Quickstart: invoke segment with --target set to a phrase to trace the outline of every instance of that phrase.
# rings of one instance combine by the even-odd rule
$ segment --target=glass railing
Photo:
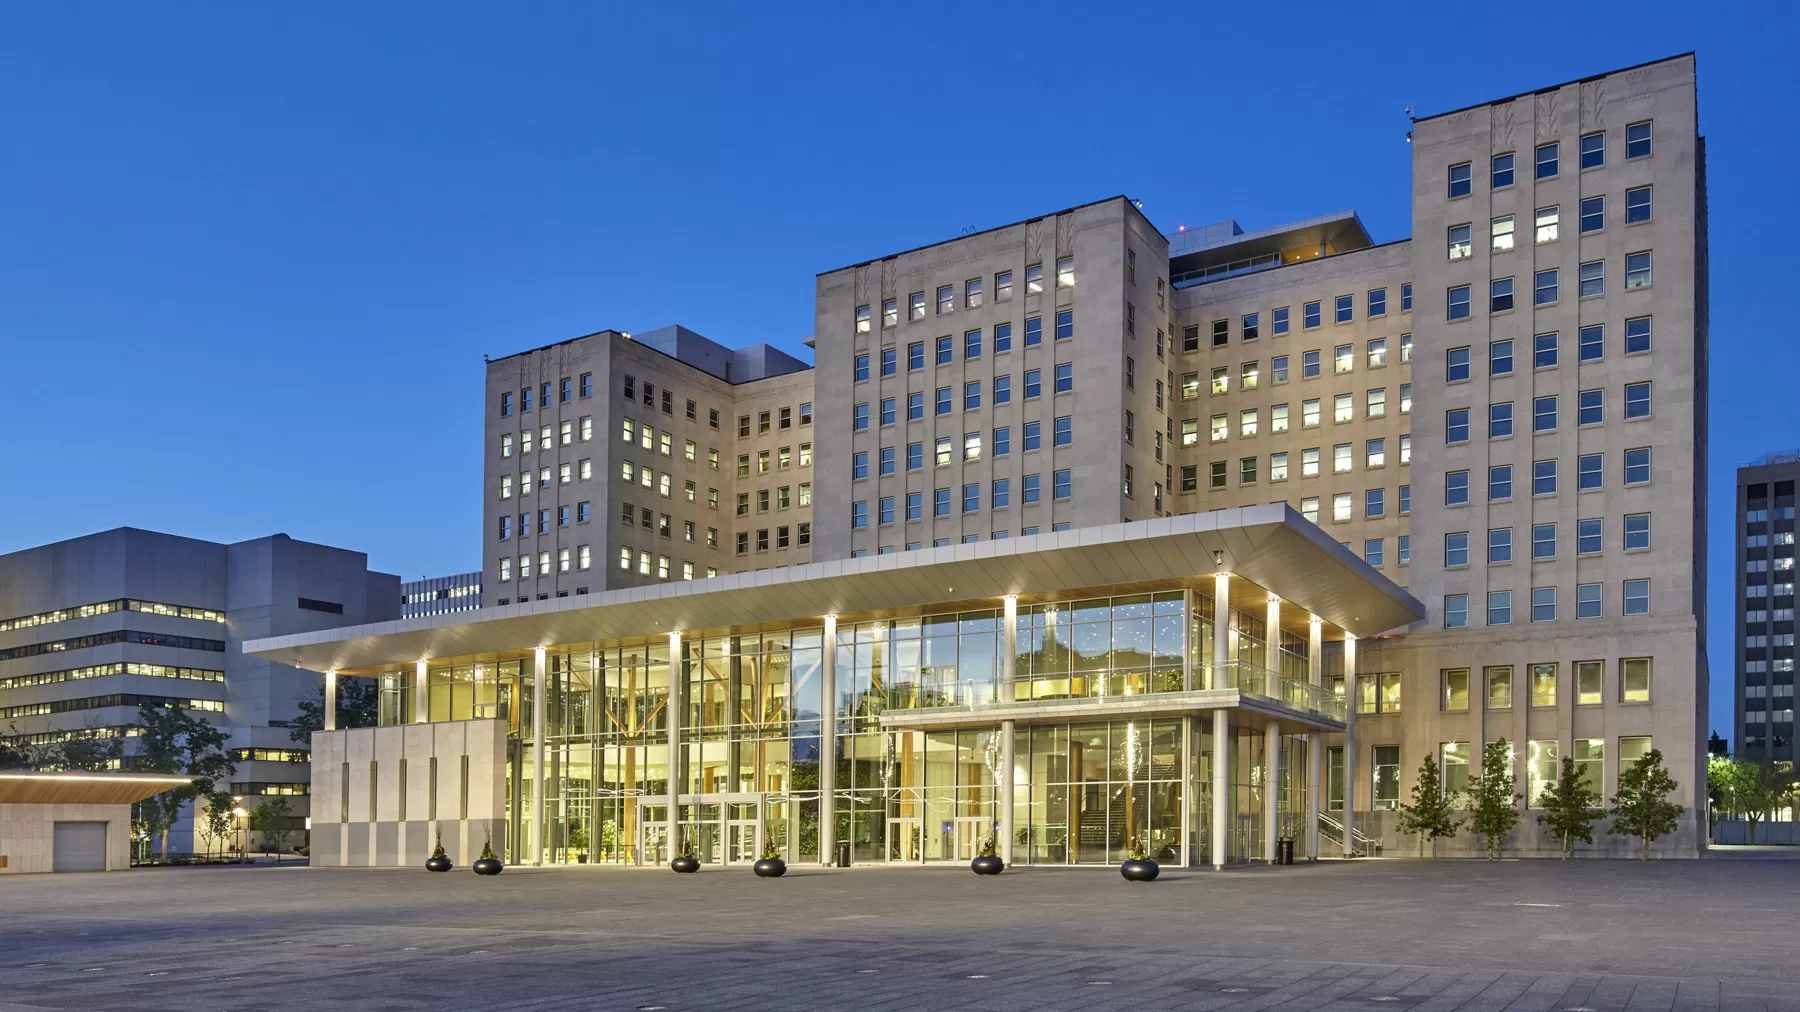
[[[1134,697],[1166,697],[1177,694],[1196,694],[1231,688],[1242,694],[1272,700],[1297,710],[1315,713],[1333,720],[1344,720],[1344,703],[1330,692],[1303,679],[1289,678],[1247,662],[1235,661],[1219,666],[1197,663],[1186,673],[1180,668],[1133,671],[1107,671],[1049,677],[1021,676],[1009,695],[998,682],[973,682],[942,680],[901,682],[871,695],[863,704],[870,711],[954,708],[974,710],[1029,703],[1051,707]]]
[[[1282,253],[1277,252],[1246,259],[1176,274],[1171,280],[1172,287],[1183,288],[1263,270],[1271,269],[1282,265]]]

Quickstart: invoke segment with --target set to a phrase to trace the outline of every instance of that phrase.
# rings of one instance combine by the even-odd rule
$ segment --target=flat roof
[[[968,608],[996,608],[1003,596],[1019,594],[1022,604],[1186,586],[1210,588],[1218,557],[1228,571],[1343,630],[1364,638],[1399,629],[1425,617],[1422,604],[1283,502],[938,548],[754,571],[569,597],[248,640],[244,652],[316,671],[370,672],[429,659],[521,652],[543,646],[655,636],[677,631],[693,636],[800,623],[834,613],[849,621],[861,618],[903,617]],[[1239,604],[1254,609],[1264,599],[1260,592]]]
[[[1412,117],[1412,122],[1418,123],[1483,107],[1509,102],[1539,94],[1555,91],[1577,84],[1597,80],[1620,73],[1695,56],[1694,49],[1684,52],[1555,84],[1430,115]]]
[[[970,239],[1003,229],[1064,214],[1120,199],[1153,229],[1162,234],[1131,198],[1123,194],[1108,197],[1041,214],[941,240],[889,254],[845,265],[834,269],[818,272],[817,276],[822,276],[907,255],[938,246]]]
[[[169,790],[188,785],[192,778],[175,774],[166,774],[71,771],[46,772],[30,771],[0,771],[0,803],[45,804],[133,804]]]

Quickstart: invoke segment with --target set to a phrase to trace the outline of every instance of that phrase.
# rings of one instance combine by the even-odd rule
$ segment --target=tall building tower
[[[1738,470],[1734,528],[1736,582],[1734,743],[1738,757],[1791,761],[1794,757],[1794,640],[1795,488],[1800,475],[1800,454],[1772,454]]]

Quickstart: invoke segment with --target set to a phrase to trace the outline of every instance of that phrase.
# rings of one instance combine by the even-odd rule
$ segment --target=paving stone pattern
[[[1374,861],[1226,871],[1169,871],[1155,884],[1127,884],[1109,869],[1024,870],[982,879],[960,869],[792,870],[784,880],[756,880],[747,869],[710,869],[687,877],[656,869],[509,869],[497,879],[409,870],[194,868],[0,879],[0,1010],[486,1010],[905,1009],[1062,1010],[1160,1009],[1612,1012],[1616,1010],[1800,1010],[1800,948],[1786,919],[1800,861],[1703,861],[1451,862]]]

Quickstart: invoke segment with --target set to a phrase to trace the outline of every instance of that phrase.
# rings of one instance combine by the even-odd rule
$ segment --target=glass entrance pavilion
[[[1294,838],[1301,854],[1316,854],[1323,735],[1354,734],[1338,678],[1326,678],[1326,642],[1342,668],[1354,666],[1355,642],[1417,621],[1418,602],[1280,504],[1056,534],[752,573],[605,594],[256,641],[252,652],[325,672],[329,694],[345,675],[379,679],[380,728],[322,731],[315,758],[315,811],[376,824],[467,820],[469,777],[497,779],[493,811],[511,863],[660,864],[684,843],[706,864],[750,864],[767,844],[791,862],[905,863],[966,862],[989,837],[1010,864],[1117,864],[1135,844],[1168,864],[1216,864],[1271,856],[1278,837]],[[383,747],[383,733],[462,722],[504,728],[503,770],[462,772],[462,798],[448,810],[439,754],[417,733]],[[367,829],[368,860],[344,843],[348,863],[380,863],[382,829]],[[430,787],[408,787],[407,768],[429,762]],[[417,847],[390,847],[401,864]]]

